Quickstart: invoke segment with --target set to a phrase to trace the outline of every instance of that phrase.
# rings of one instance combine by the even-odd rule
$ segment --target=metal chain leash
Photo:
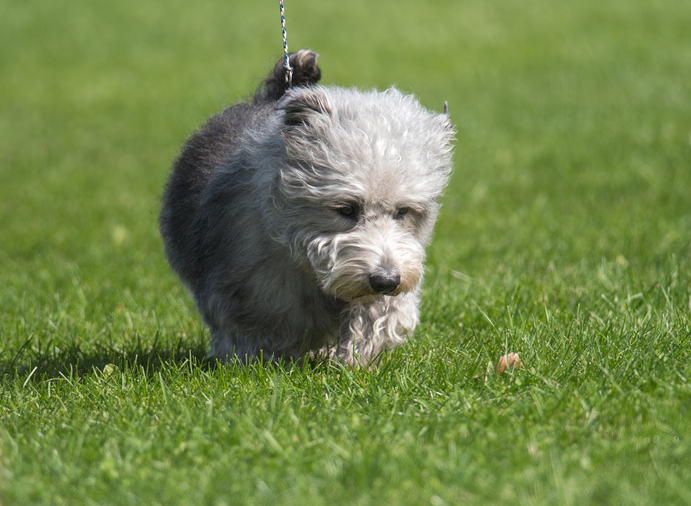
[[[284,8],[284,4],[283,0],[280,0],[280,7],[282,30],[284,53],[284,63],[283,68],[285,71],[285,82],[289,88],[292,84],[292,79],[293,69],[290,65],[289,59],[289,55],[287,41],[287,36],[285,20]]]

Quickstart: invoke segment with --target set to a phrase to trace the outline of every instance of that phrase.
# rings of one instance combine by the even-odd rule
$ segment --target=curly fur
[[[292,55],[294,88],[285,89],[280,61],[249,103],[235,104],[213,118],[187,142],[175,164],[164,194],[160,225],[168,261],[192,293],[212,335],[212,355],[223,360],[234,358],[297,359],[311,353],[330,352],[348,363],[371,359],[383,350],[404,341],[416,327],[425,253],[439,209],[438,199],[450,175],[453,129],[446,115],[428,112],[413,97],[392,89],[382,92],[319,86],[320,73],[314,52],[304,50]]]

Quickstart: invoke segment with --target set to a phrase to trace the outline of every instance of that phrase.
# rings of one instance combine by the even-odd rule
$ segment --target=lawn
[[[375,371],[351,370],[329,363],[294,366],[218,366],[205,360],[209,336],[191,300],[167,266],[157,228],[160,195],[171,163],[188,134],[225,105],[248,95],[282,51],[278,6],[274,2],[25,0],[0,2],[0,505],[127,505],[344,504],[691,504],[691,3],[675,0],[584,0],[576,2],[498,0],[341,2],[286,1],[290,49],[309,47],[319,52],[325,84],[382,89],[394,85],[440,112],[446,99],[457,131],[454,171],[428,258],[420,325],[411,341],[389,354]],[[507,352],[519,353],[525,367],[499,376],[494,365]]]

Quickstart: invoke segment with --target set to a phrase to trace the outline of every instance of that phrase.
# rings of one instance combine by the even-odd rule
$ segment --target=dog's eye
[[[395,219],[401,219],[405,217],[408,213],[410,208],[406,207],[400,207],[396,212],[394,216]]]
[[[357,217],[358,213],[358,209],[356,205],[344,204],[346,205],[341,205],[336,208],[336,211],[341,215],[347,218],[353,219]]]

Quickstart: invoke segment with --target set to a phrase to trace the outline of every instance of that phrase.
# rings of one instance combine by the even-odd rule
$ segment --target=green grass
[[[287,2],[290,48],[311,47],[320,53],[325,83],[368,88],[395,85],[439,111],[447,99],[457,128],[456,167],[429,256],[421,319],[415,338],[389,355],[376,371],[349,370],[326,364],[297,367],[215,367],[204,360],[208,336],[191,301],[165,263],[157,230],[158,200],[172,159],[187,135],[220,107],[248,94],[281,51],[278,6],[270,2],[106,2],[29,0],[0,3],[0,504],[412,504],[690,504],[691,495],[691,3],[676,0],[550,1],[479,0],[414,2]],[[512,375],[491,373],[500,355],[517,351],[526,366]]]

